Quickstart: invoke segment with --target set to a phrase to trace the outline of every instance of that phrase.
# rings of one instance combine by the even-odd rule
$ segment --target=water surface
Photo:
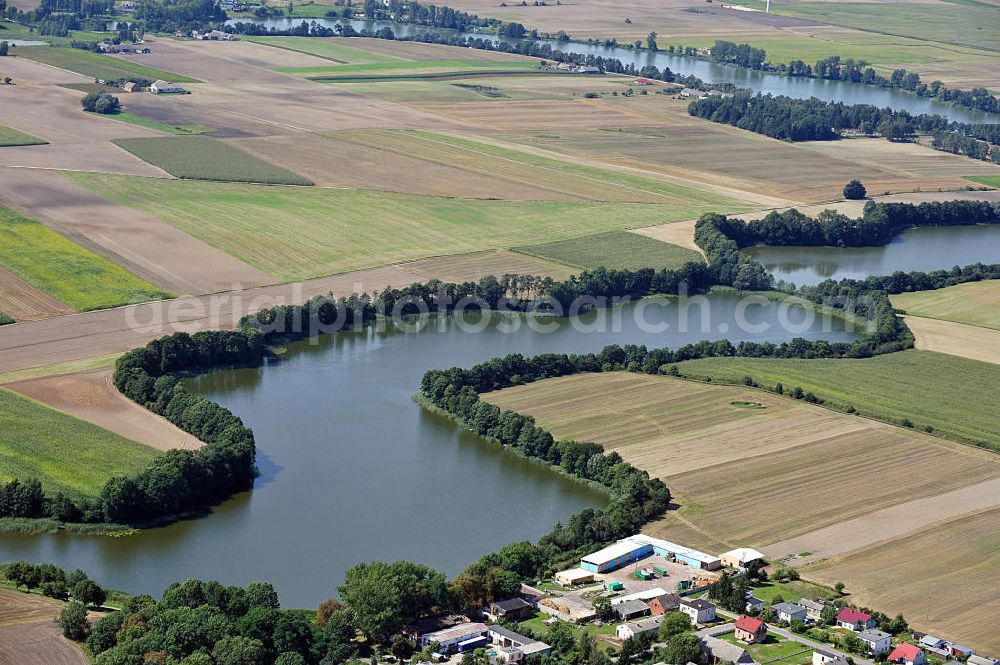
[[[757,246],[743,250],[758,259],[775,278],[799,285],[814,285],[826,279],[863,279],[871,275],[886,275],[896,271],[926,271],[951,268],[979,262],[986,263],[1000,262],[1000,225],[978,225],[974,226],[930,227],[911,229],[896,237],[887,245],[880,247],[848,247]]]
[[[454,319],[442,317],[418,333],[368,331],[338,334],[295,345],[286,360],[265,367],[214,372],[189,381],[191,388],[231,409],[256,432],[262,475],[254,489],[221,505],[209,516],[119,539],[57,535],[0,537],[0,560],[48,561],[70,568],[81,567],[105,585],[158,595],[170,582],[198,576],[241,585],[258,579],[274,582],[285,606],[310,607],[331,596],[348,568],[359,561],[408,559],[425,563],[453,575],[482,555],[517,540],[534,540],[581,509],[605,504],[605,494],[485,441],[440,416],[428,413],[411,400],[425,370],[467,365],[508,353],[592,352],[612,343],[642,343],[652,347],[675,346],[708,338],[747,339],[781,341],[798,335],[844,341],[855,337],[839,322],[803,321],[801,311],[772,303],[748,307],[743,318],[759,332],[741,332],[737,296],[720,295],[694,302],[686,325],[676,299],[652,299],[581,317],[576,330],[564,318],[538,321],[559,328],[547,334],[531,330],[522,316],[504,320],[492,316],[482,333],[463,331]],[[781,329],[782,311],[792,329]]]

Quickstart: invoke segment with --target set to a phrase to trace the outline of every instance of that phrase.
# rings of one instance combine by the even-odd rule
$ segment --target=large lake
[[[586,507],[604,505],[606,495],[483,440],[445,418],[426,412],[411,399],[425,370],[466,365],[509,353],[592,352],[612,343],[640,343],[652,347],[673,347],[703,339],[779,341],[798,336],[844,341],[854,337],[839,320],[804,322],[801,310],[777,303],[742,305],[737,295],[723,293],[695,300],[685,308],[674,298],[653,298],[587,314],[577,319],[533,319],[533,323],[558,328],[546,333],[531,329],[525,317],[490,318],[481,332],[466,330],[479,323],[476,319],[462,326],[452,317],[433,318],[422,332],[346,332],[294,345],[286,359],[262,368],[219,371],[190,380],[192,389],[232,409],[256,432],[262,474],[254,490],[222,504],[209,516],[119,539],[66,535],[0,535],[0,560],[48,561],[70,568],[80,567],[108,586],[157,595],[171,582],[198,576],[237,585],[264,579],[275,584],[286,607],[311,607],[333,595],[348,568],[359,561],[408,559],[432,565],[453,575],[484,554],[516,540],[536,539],[561,520]]]
[[[888,275],[895,271],[928,271],[966,265],[979,262],[986,263],[1000,262],[1000,225],[978,225],[974,226],[930,227],[910,229],[893,239],[889,244],[879,247],[848,247],[757,246],[744,250],[758,259],[775,278],[799,285],[814,285],[826,279],[864,278],[870,275]]]
[[[938,114],[956,122],[993,123],[998,121],[998,116],[911,94],[907,92],[848,82],[789,77],[777,74],[761,72],[713,62],[705,59],[673,55],[667,53],[574,42],[538,39],[537,43],[550,45],[554,50],[617,59],[626,64],[631,63],[638,68],[651,64],[661,69],[668,67],[676,74],[696,76],[709,83],[730,83],[762,93],[804,99],[815,97],[827,101],[849,104],[867,104],[907,111],[913,114]],[[397,36],[404,37],[436,30],[414,25],[375,21],[347,21],[358,31],[390,27]],[[261,19],[233,19],[228,23],[252,22],[279,29],[289,29],[301,24],[304,19],[282,18]],[[332,29],[344,21],[318,18],[309,20]],[[452,33],[475,38],[497,40],[488,34]],[[836,55],[836,47],[832,45],[830,55]]]

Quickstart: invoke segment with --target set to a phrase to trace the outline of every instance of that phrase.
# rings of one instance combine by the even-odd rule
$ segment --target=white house
[[[869,654],[876,655],[890,651],[891,647],[891,635],[881,630],[870,629],[857,633],[858,640],[859,639],[867,644]]]
[[[680,604],[679,611],[689,616],[693,624],[704,624],[715,620],[716,616],[716,606],[705,599],[700,598],[698,599],[681,599]]]
[[[658,631],[663,620],[663,616],[658,616],[623,624],[617,627],[616,634],[619,639],[628,639],[647,632]]]
[[[771,609],[779,621],[790,623],[794,621],[805,622],[807,611],[805,607],[795,603],[783,602],[771,606]]]

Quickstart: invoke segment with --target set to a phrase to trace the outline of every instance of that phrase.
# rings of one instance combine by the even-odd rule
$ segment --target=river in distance
[[[109,587],[158,595],[169,583],[195,577],[242,585],[259,579],[274,583],[285,607],[311,607],[333,595],[348,568],[361,561],[409,559],[455,574],[482,555],[518,540],[534,540],[582,508],[604,506],[606,494],[477,437],[447,418],[428,412],[411,400],[428,369],[470,365],[507,353],[594,352],[611,343],[674,347],[704,339],[783,341],[797,336],[847,341],[855,336],[840,319],[807,321],[799,308],[773,302],[741,308],[739,295],[719,292],[683,307],[677,298],[651,298],[567,319],[511,317],[494,316],[461,324],[454,317],[435,317],[419,332],[349,331],[295,344],[281,361],[259,368],[216,371],[187,381],[191,389],[231,409],[255,431],[261,475],[254,489],[220,505],[209,515],[121,539],[66,535],[0,535],[0,560],[48,561],[70,569],[79,567]],[[556,327],[556,331],[540,332],[538,326]]]

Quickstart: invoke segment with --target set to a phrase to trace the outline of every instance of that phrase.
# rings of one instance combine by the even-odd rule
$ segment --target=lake
[[[625,64],[632,63],[639,69],[646,65],[654,65],[660,69],[668,67],[677,75],[694,75],[708,83],[730,83],[764,94],[783,95],[799,99],[815,97],[827,101],[848,104],[870,104],[882,108],[888,107],[897,110],[905,110],[913,114],[939,114],[955,122],[986,123],[998,122],[997,116],[901,91],[848,82],[789,77],[713,62],[709,60],[627,48],[621,46],[611,47],[583,42],[537,39],[536,43],[549,45],[553,50],[618,59]],[[358,31],[365,29],[373,31],[383,27],[390,27],[398,37],[406,37],[422,33],[442,31],[415,25],[388,22],[352,20],[348,22]],[[252,22],[279,29],[288,29],[300,25],[304,19],[284,18],[264,19],[233,19],[227,23]],[[308,19],[331,29],[344,21],[322,18]],[[497,41],[492,35],[449,32],[467,37]]]
[[[836,340],[853,339],[840,320],[804,322],[801,310],[772,302],[744,307],[736,294],[723,293],[685,303],[673,298],[652,298],[571,319],[510,317],[434,318],[421,332],[375,331],[340,333],[293,345],[285,360],[258,368],[218,371],[189,380],[191,389],[230,408],[256,432],[261,473],[254,490],[226,502],[205,518],[185,521],[128,538],[0,535],[0,560],[49,561],[70,569],[80,567],[106,586],[157,595],[171,582],[196,577],[243,585],[258,579],[274,583],[285,607],[313,607],[332,595],[349,567],[360,561],[408,559],[431,565],[453,575],[482,555],[514,541],[536,539],[580,509],[604,505],[605,494],[483,440],[444,417],[427,412],[411,400],[426,370],[471,364],[509,353],[592,352],[612,343],[672,347],[704,339],[779,341],[798,336]],[[532,329],[542,326],[557,328],[547,333]],[[756,325],[758,333],[741,332]]]
[[[928,271],[966,265],[979,262],[986,263],[1000,262],[1000,225],[977,225],[973,226],[929,227],[910,229],[893,239],[889,244],[879,247],[847,247],[757,246],[743,250],[758,259],[775,278],[799,285],[814,285],[826,279],[865,278],[871,275],[888,275],[895,271]]]

